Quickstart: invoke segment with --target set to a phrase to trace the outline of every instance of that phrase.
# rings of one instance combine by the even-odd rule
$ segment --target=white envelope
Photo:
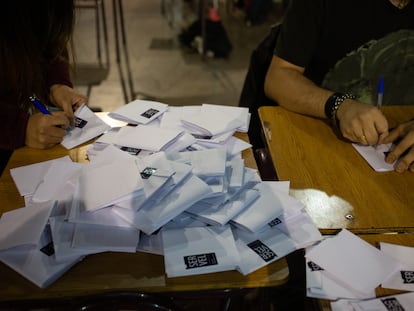
[[[239,255],[234,240],[232,232],[228,225],[223,227],[198,227],[178,229],[166,230],[161,230],[164,252],[165,271],[168,277],[175,277],[189,275],[201,274],[231,270],[235,269],[240,261]]]
[[[140,232],[136,228],[132,228],[108,226],[84,224],[76,224],[72,241],[72,247],[87,250],[93,250],[135,253],[139,242]]]
[[[184,152],[180,153],[180,155],[184,161],[190,164],[193,168],[193,173],[199,176],[224,176],[226,168],[226,148],[219,148],[217,149],[209,149],[198,151]]]
[[[226,201],[225,203],[217,207],[211,207],[209,208],[207,204],[197,203],[188,209],[187,212],[192,214],[194,217],[211,225],[224,225],[228,223],[231,219],[235,217],[246,208],[260,196],[259,190],[245,188],[241,191],[235,196],[230,200]]]
[[[74,193],[83,164],[63,161],[54,161],[51,165],[36,189],[32,197],[32,202],[43,202],[53,200],[66,201],[71,199]]]
[[[61,143],[66,149],[70,149],[100,135],[111,128],[111,127],[98,117],[95,114],[90,108],[85,105],[83,105],[77,109],[74,114],[76,119],[76,126],[68,131],[64,137]]]
[[[175,142],[184,131],[173,129],[168,129],[151,126],[139,125],[135,127],[122,127],[118,132],[113,143],[121,147],[129,147],[146,150],[154,152],[162,151]]]
[[[384,154],[391,149],[392,143],[375,146],[369,146],[361,145],[353,143],[352,145],[358,152],[368,163],[374,170],[380,172],[393,171],[395,163],[389,165],[385,160],[386,155]]]
[[[343,228],[334,238],[326,239],[314,247],[306,254],[306,258],[324,269],[329,277],[352,290],[360,297],[365,295],[366,298],[370,298],[370,296],[377,286],[379,286],[384,279],[399,268],[399,263],[390,256],[382,252],[360,238]]]
[[[25,196],[34,193],[39,184],[43,179],[49,168],[53,163],[57,161],[61,161],[64,163],[73,163],[69,156],[65,156],[60,158],[32,164],[11,169],[10,172],[12,178],[21,196]]]
[[[52,210],[56,205],[55,201],[46,202],[33,204],[30,208],[26,207],[16,209],[3,213],[0,219],[0,250],[4,250],[15,247],[34,246],[38,245],[41,236]]]
[[[406,293],[395,295],[388,296],[362,301],[350,302],[351,306],[357,311],[374,311],[372,310],[379,311],[406,311],[413,310],[414,302],[414,292]]]
[[[123,121],[127,122],[131,124],[146,124],[152,121],[157,118],[164,113],[168,109],[168,105],[159,102],[146,100],[135,100],[120,107],[109,113],[109,116],[114,119]]]
[[[242,259],[238,266],[238,269],[244,276],[279,259],[296,250],[296,246],[295,242],[282,232],[275,228],[267,230],[264,232],[258,234],[248,232],[242,229],[234,228],[233,231],[236,241],[238,251]]]
[[[247,132],[249,127],[250,120],[251,114],[249,113],[249,109],[245,107],[231,106],[217,105],[207,104],[203,104],[201,108],[203,112],[204,111],[221,111],[226,114],[234,116],[241,121],[242,121],[242,124],[237,130],[241,132]]]
[[[373,289],[370,294],[366,295],[359,295],[352,290],[346,286],[337,282],[328,276],[321,267],[311,261],[306,260],[306,279],[307,295],[308,297],[324,299],[335,300],[339,298],[347,299],[371,298],[375,297],[375,292]],[[313,247],[308,247],[307,250],[308,251]]]
[[[190,133],[200,134],[199,133],[203,134],[207,136],[215,136],[224,133],[234,131],[245,124],[245,123],[233,115],[227,113],[223,111],[217,110],[205,110],[201,109],[199,113],[188,116],[183,117],[182,121],[184,125]]]
[[[59,263],[73,260],[77,258],[91,254],[103,252],[101,250],[81,249],[71,247],[75,226],[75,224],[64,220],[64,216],[49,217],[51,236],[53,241],[54,253],[55,260]]]
[[[0,251],[0,260],[14,270],[39,287],[44,288],[48,286],[55,281],[69,269],[83,258],[82,256],[78,257],[73,257],[69,260],[64,262],[57,262],[52,254],[54,252],[50,234],[45,226],[40,238],[35,245],[28,247],[19,247],[7,250]]]
[[[196,202],[207,196],[211,192],[211,188],[199,178],[194,175],[190,175],[178,186],[159,202],[155,204],[149,204],[144,206],[136,212],[135,216],[134,223],[140,230],[149,235],[156,231],[169,221],[183,212]]]
[[[136,194],[139,195],[143,188],[143,185],[139,170],[136,164],[135,159],[131,157],[102,165],[93,165],[85,167],[79,179],[77,196],[73,203],[81,204],[81,211],[85,210],[90,211],[109,206],[128,195]]]
[[[253,202],[250,206],[243,211],[234,218],[232,219],[232,223],[237,226],[251,232],[257,232],[266,228],[271,221],[278,217],[282,215],[283,211],[282,203],[278,197],[276,192],[264,181],[253,188],[256,189],[260,192],[259,198]]]
[[[382,283],[382,287],[396,289],[401,290],[414,291],[414,247],[411,247],[381,242],[380,247],[381,251],[389,255],[399,261],[402,267],[394,273],[393,273],[386,279]]]

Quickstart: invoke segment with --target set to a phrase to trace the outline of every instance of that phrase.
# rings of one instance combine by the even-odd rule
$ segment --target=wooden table
[[[45,299],[83,296],[115,291],[167,292],[224,289],[251,288],[276,286],[284,284],[288,278],[288,269],[285,259],[283,258],[246,276],[234,271],[184,277],[167,278],[165,274],[163,257],[151,254],[143,253],[128,254],[124,253],[105,253],[88,256],[46,289],[41,289],[36,286],[0,262],[0,302],[5,301],[25,299]],[[12,168],[61,157],[69,154],[73,161],[86,162],[86,145],[68,151],[59,145],[49,150],[37,150],[25,147],[14,152],[0,180],[0,215],[7,211],[24,206],[24,200],[19,194],[10,174],[10,169]],[[256,167],[251,149],[242,152],[247,166],[254,168]],[[238,134],[240,138],[248,139],[246,134]]]
[[[323,234],[335,233],[341,228],[347,228],[356,233],[388,232],[392,231],[401,232],[414,231],[414,174],[409,172],[401,174],[394,172],[375,172],[357,152],[350,143],[339,138],[326,121],[294,113],[280,107],[260,107],[259,113],[266,139],[268,149],[280,180],[290,180],[293,195],[304,203],[308,212]],[[382,107],[391,127],[414,117],[414,106]]]

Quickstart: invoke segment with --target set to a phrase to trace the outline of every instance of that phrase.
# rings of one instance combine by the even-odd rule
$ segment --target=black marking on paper
[[[311,261],[310,260],[307,264],[310,269],[312,272],[317,271],[323,271],[324,269],[315,263]]]
[[[401,275],[402,278],[405,284],[414,284],[414,271],[400,271]]]
[[[212,137],[211,135],[195,134],[193,133],[191,134],[194,138],[199,139],[211,139]]]
[[[155,168],[150,167],[146,167],[140,174],[143,179],[147,179],[152,176],[157,169]]]
[[[75,117],[75,127],[82,128],[89,122],[85,120],[78,117]]]
[[[272,260],[277,257],[278,257],[270,248],[259,240],[256,240],[246,245],[250,248],[260,256],[264,261],[268,262]]]
[[[129,153],[133,155],[138,155],[142,150],[142,149],[130,147],[129,147],[124,146],[120,148],[121,150]]]
[[[395,297],[390,297],[392,298],[387,298],[381,299],[382,302],[388,311],[405,311],[405,309],[403,307]]]
[[[50,257],[51,256],[55,253],[54,248],[53,242],[52,241],[50,242],[46,245],[41,248],[40,251],[44,253],[45,254]]]
[[[149,109],[141,114],[141,116],[142,116],[149,119],[153,116],[159,112],[159,110],[152,108]]]
[[[204,253],[206,254],[191,255],[187,256],[183,256],[186,267],[186,269],[191,269],[204,267],[209,266],[217,265],[218,263],[215,253]]]
[[[282,220],[278,219],[280,218],[276,218],[274,219],[270,222],[267,224],[271,227],[273,227],[277,225],[282,223]]]

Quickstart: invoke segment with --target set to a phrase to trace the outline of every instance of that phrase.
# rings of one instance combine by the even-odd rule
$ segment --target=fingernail
[[[401,173],[405,171],[406,167],[403,163],[399,163],[396,167],[396,171],[400,173]]]
[[[393,163],[396,159],[396,157],[390,154],[389,154],[386,159],[386,162],[389,163]]]

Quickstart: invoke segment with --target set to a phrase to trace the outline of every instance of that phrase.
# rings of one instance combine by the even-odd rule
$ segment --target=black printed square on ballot
[[[215,253],[204,253],[206,254],[202,254],[194,255],[184,256],[184,260],[186,267],[186,269],[191,269],[203,267],[208,266],[217,265],[218,263]]]
[[[277,257],[276,253],[273,252],[269,247],[259,240],[256,240],[246,245],[250,248],[260,256],[264,261],[268,262],[272,260]]]
[[[152,108],[149,109],[141,114],[141,116],[142,116],[149,119],[157,113],[159,112],[159,110]]]
[[[78,117],[75,117],[75,127],[82,128],[89,122],[85,120]]]

